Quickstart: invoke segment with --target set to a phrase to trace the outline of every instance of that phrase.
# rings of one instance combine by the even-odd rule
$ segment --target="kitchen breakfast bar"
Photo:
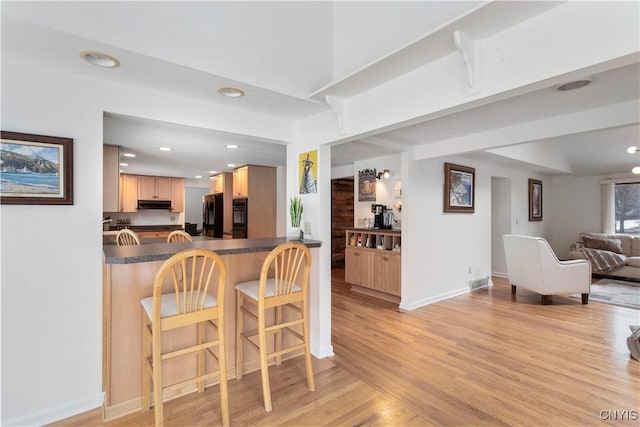
[[[227,369],[227,378],[231,379],[236,377],[235,356],[235,283],[258,279],[263,262],[270,251],[280,244],[290,240],[285,238],[239,239],[196,239],[191,243],[153,243],[134,246],[120,246],[105,244],[103,248],[103,390],[105,394],[103,417],[106,421],[142,409],[142,321],[141,300],[152,295],[153,281],[163,262],[179,251],[192,248],[212,250],[222,256],[227,267],[227,275],[224,306],[225,338]],[[168,362],[163,369],[163,375],[168,382],[176,382],[185,371],[191,373],[195,368],[194,359]],[[319,287],[318,265],[320,241],[304,239],[303,243],[310,248],[313,260],[310,281],[310,295]],[[163,347],[195,339],[195,335],[180,330],[165,332],[163,336]],[[244,372],[258,370],[260,366],[258,352],[245,351]],[[165,400],[194,391],[194,386],[164,394]],[[311,340],[314,333],[311,326]]]

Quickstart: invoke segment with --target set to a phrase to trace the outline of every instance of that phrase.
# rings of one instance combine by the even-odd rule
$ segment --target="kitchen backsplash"
[[[105,229],[108,229],[108,225],[117,225],[118,220],[125,221],[128,219],[131,225],[184,225],[184,213],[178,213],[163,211],[148,210],[141,212],[117,213],[112,212],[104,214],[104,218],[109,217],[113,220],[110,224],[105,224]]]

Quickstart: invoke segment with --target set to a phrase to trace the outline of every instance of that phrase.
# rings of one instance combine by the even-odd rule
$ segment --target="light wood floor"
[[[247,375],[241,381],[229,380],[231,420],[233,425],[280,425],[311,426],[376,425],[393,426],[432,425],[455,426],[543,425],[554,426],[594,425],[637,426],[640,409],[640,364],[630,358],[626,345],[629,324],[640,324],[640,311],[593,302],[583,306],[579,300],[554,295],[552,305],[541,306],[539,295],[522,289],[512,298],[508,282],[495,277],[493,287],[443,301],[408,312],[398,309],[397,305],[351,292],[343,281],[344,271],[334,270],[332,316],[334,357],[314,361],[316,392],[307,391],[302,357],[270,369],[273,411],[265,414],[262,404],[259,372]],[[218,389],[216,385],[202,393],[176,399],[165,404],[165,426],[200,426],[220,424]],[[135,414],[107,423],[101,423],[100,409],[56,423],[61,426],[153,426],[153,412]],[[626,411],[635,411],[636,419],[629,415]]]

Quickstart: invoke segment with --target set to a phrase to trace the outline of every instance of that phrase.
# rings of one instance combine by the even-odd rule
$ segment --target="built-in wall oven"
[[[234,198],[232,204],[232,232],[233,238],[247,238],[247,206],[248,202],[247,198]]]

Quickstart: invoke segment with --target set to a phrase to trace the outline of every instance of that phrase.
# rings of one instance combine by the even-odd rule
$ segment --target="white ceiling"
[[[2,56],[71,73],[167,92],[220,105],[298,121],[330,109],[313,94],[373,62],[448,23],[454,18],[477,8],[486,2],[62,2],[3,2],[1,6],[2,20]],[[332,165],[337,166],[410,149],[414,146],[606,105],[640,99],[640,71],[637,63],[593,76],[593,84],[573,92],[558,92],[552,87],[332,147]],[[116,113],[105,114],[104,143],[119,145],[138,155],[128,171],[135,173],[182,176],[207,175],[210,170],[230,171],[226,163],[285,165],[285,150],[282,143],[124,116]],[[578,176],[627,172],[639,160],[626,154],[626,146],[638,144],[640,128],[636,125],[602,131],[576,134],[556,140],[544,140],[541,144],[558,144]],[[88,65],[79,59],[78,53],[84,50],[105,51],[118,57],[123,65],[116,70],[107,70]],[[238,99],[222,98],[214,90],[222,86],[241,86],[248,95]],[[512,19],[525,19],[525,7],[541,9],[555,7],[555,2],[519,2],[521,14],[511,13]],[[179,140],[184,149],[166,156],[156,150],[161,142]],[[506,161],[488,153],[471,153],[472,157]],[[223,148],[230,143],[240,145],[238,151]],[[492,25],[506,25],[494,20]],[[401,17],[403,25],[395,25]]]

